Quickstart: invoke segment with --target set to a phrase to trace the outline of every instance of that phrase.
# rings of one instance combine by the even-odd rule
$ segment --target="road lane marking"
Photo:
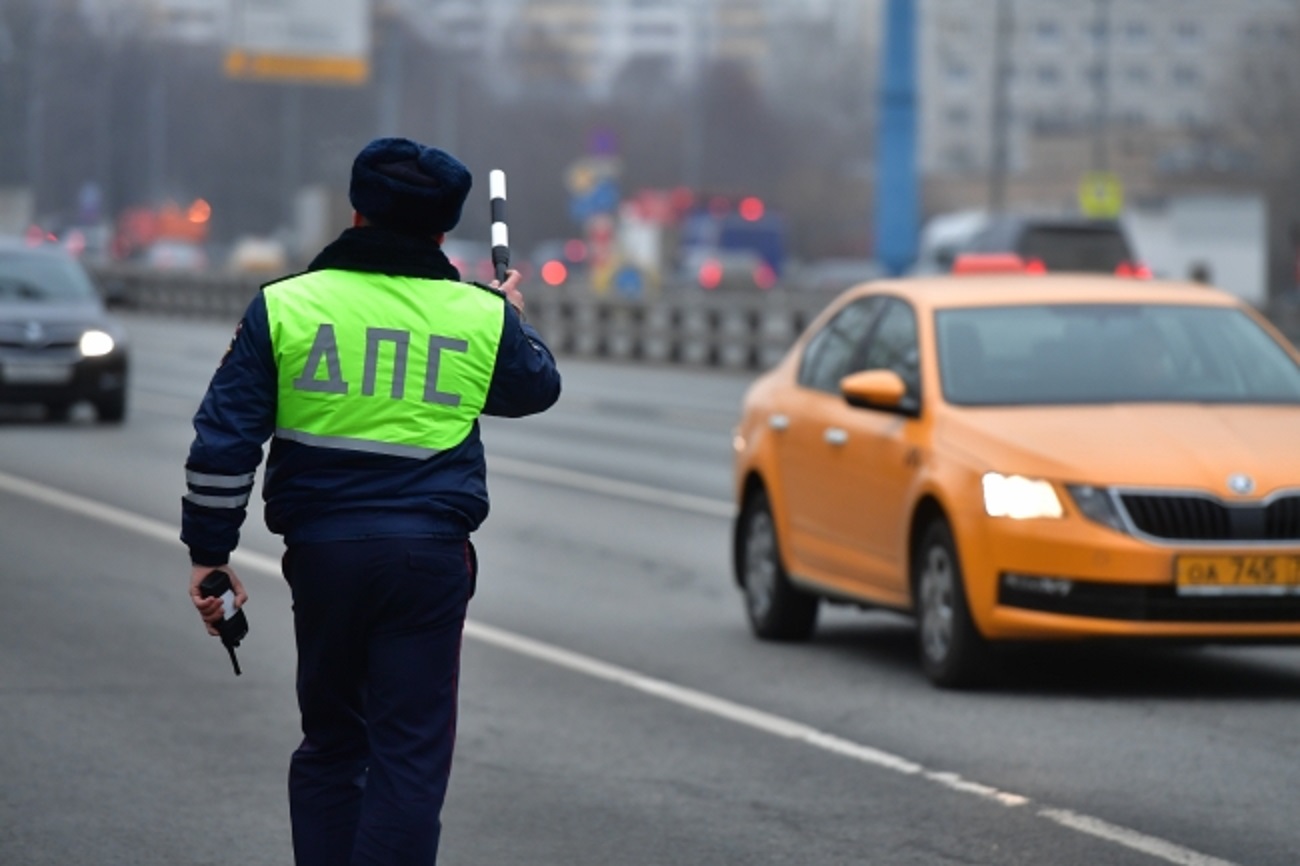
[[[1235,866],[1228,861],[1191,851],[1163,840],[1133,831],[1096,818],[1066,810],[1052,809],[1042,809],[1037,813],[1043,817],[1075,830],[1136,850],[1181,866]]]
[[[932,782],[953,791],[1014,808],[1034,805],[1030,798],[965,779],[954,773],[929,769],[903,757],[829,733],[797,721],[650,676],[579,653],[472,620],[466,620],[465,636],[486,644],[632,690],[774,736],[798,742],[872,766]],[[1,490],[179,547],[178,527],[117,507],[0,472]],[[1034,814],[1061,826],[1178,866],[1239,866],[1233,862],[1203,854],[1174,843],[1070,810],[1041,806]],[[280,562],[276,557],[236,549],[230,557],[234,568],[259,573],[274,579],[281,579]]]
[[[179,525],[168,524],[142,515],[85,497],[69,493],[5,473],[0,472],[0,489],[107,524],[174,545],[180,549]],[[277,558],[249,551],[237,550],[231,553],[231,561],[235,568],[247,568],[280,576],[280,564]]]

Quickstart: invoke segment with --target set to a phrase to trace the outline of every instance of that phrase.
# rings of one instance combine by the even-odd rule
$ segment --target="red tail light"
[[[968,253],[957,256],[951,272],[956,275],[1001,274],[1019,274],[1028,272],[1026,262],[1018,255],[1011,253]]]
[[[777,280],[776,274],[774,270],[770,265],[764,263],[755,267],[753,274],[753,278],[756,286],[762,290],[768,290],[774,287]]]
[[[1123,261],[1115,268],[1115,275],[1120,277],[1144,280],[1148,280],[1153,278],[1153,272],[1146,264]]]
[[[564,264],[556,260],[549,260],[542,266],[541,273],[542,279],[547,285],[558,286],[564,283],[567,278],[567,269]]]
[[[1034,275],[1042,275],[1048,273],[1048,269],[1044,262],[1040,259],[1035,258],[1027,261],[1024,265],[1024,273]]]
[[[701,265],[698,274],[698,279],[701,286],[707,290],[715,290],[721,283],[723,274],[723,270],[720,264],[716,261],[712,260],[708,260]]]

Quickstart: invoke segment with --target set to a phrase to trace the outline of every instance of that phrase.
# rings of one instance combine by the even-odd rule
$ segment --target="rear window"
[[[1121,264],[1134,261],[1125,237],[1118,229],[1102,227],[1070,226],[1030,226],[1021,237],[1019,253],[1026,260],[1036,259],[1042,261],[1049,271],[1113,273]]]

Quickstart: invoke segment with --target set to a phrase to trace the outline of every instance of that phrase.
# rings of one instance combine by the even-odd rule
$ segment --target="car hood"
[[[976,471],[998,471],[1088,484],[1199,488],[1230,496],[1227,480],[1234,473],[1252,477],[1257,496],[1285,487],[1300,487],[1300,406],[1247,406],[1195,404],[1154,404],[1056,407],[969,408],[947,411],[935,430],[938,448],[964,457]]]
[[[21,302],[0,304],[0,323],[13,323],[24,324],[28,322],[96,324],[104,320],[105,314],[102,304],[94,300],[78,300],[72,301]]]

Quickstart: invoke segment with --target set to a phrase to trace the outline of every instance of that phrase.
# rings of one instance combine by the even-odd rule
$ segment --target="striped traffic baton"
[[[495,269],[495,273],[498,283],[504,284],[510,261],[508,233],[506,221],[506,184],[505,173],[501,170],[492,170],[489,175],[490,211],[491,223],[491,256]]]

